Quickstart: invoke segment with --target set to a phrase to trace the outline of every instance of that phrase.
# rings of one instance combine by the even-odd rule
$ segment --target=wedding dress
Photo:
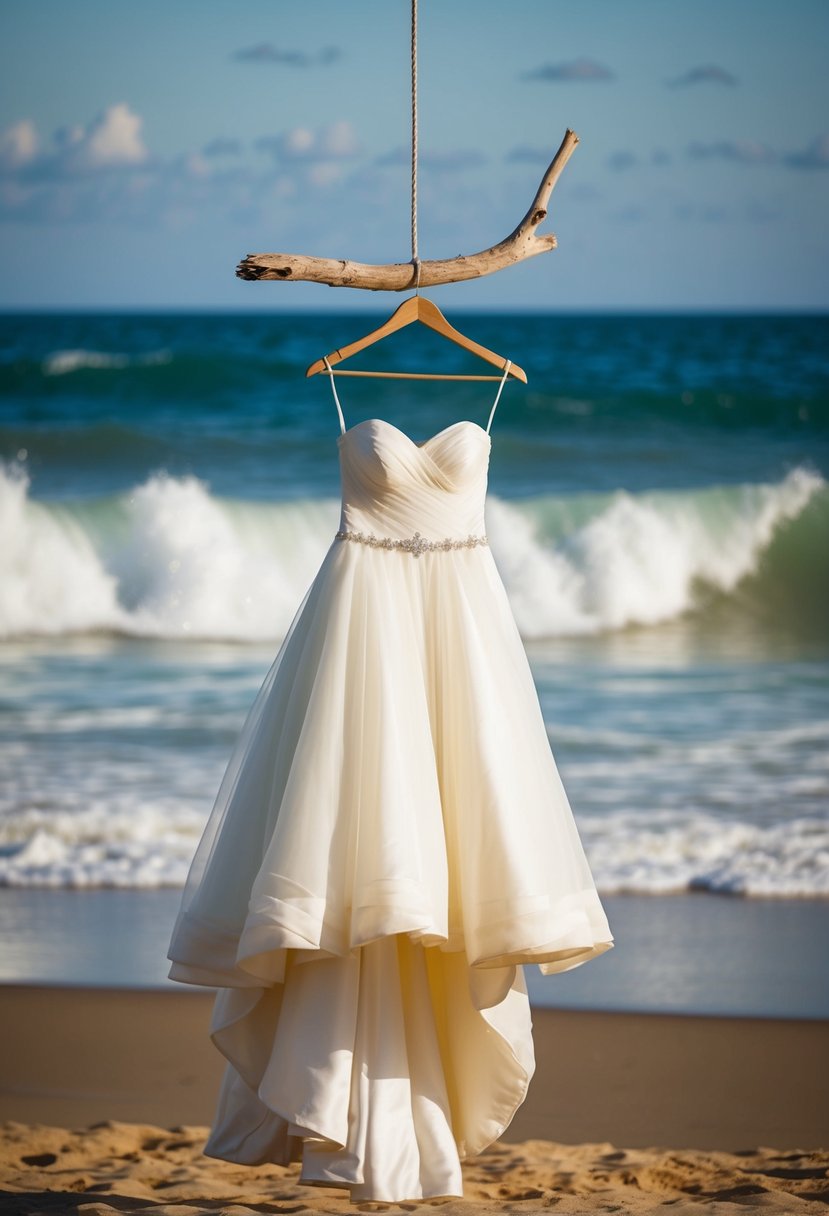
[[[171,979],[217,988],[210,1034],[227,1063],[205,1154],[241,1164],[302,1162],[301,1182],[349,1188],[352,1202],[462,1195],[460,1159],[480,1152],[504,1131],[526,1094],[534,1066],[530,1010],[521,963],[538,963],[544,975],[575,968],[612,947],[613,940],[551,751],[527,657],[486,537],[484,520],[494,403],[486,427],[462,419],[418,444],[391,423],[373,417],[347,429],[336,392],[342,501],[339,529],[297,611],[242,728],[189,873],[168,954]]]

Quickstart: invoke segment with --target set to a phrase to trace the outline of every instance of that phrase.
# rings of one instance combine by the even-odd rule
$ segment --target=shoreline
[[[663,1147],[738,1152],[762,1146],[805,1151],[829,1147],[829,1116],[823,1079],[829,1072],[829,1020],[549,1009],[533,1008],[537,1068],[527,1096],[502,1141],[546,1140],[566,1144],[609,1142],[630,1149]],[[210,1124],[224,1060],[207,1037],[213,996],[211,991],[166,991],[0,984],[0,1041],[4,1042],[6,1062],[0,1082],[0,1120],[75,1128],[109,1120],[140,1124],[204,1126]]]
[[[815,966],[811,943],[829,938],[829,899],[742,898],[695,892],[664,896],[625,894],[601,896],[615,939],[615,948],[587,965],[550,977],[542,977],[535,966],[525,968],[532,1008],[734,1017],[829,1019],[829,971]],[[2,888],[0,892],[0,985],[58,985],[181,993],[183,987],[168,980],[166,952],[182,894],[178,887],[139,890]]]

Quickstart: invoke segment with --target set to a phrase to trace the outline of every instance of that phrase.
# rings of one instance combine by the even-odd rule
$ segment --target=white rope
[[[412,106],[411,157],[411,230],[412,262],[416,270],[415,289],[419,289],[420,279],[420,260],[418,254],[417,176],[418,164],[418,108],[417,104],[418,84],[417,43],[417,0],[412,0],[411,7],[411,84]]]
[[[511,360],[507,359],[495,400],[492,406],[486,428],[486,432],[489,433],[493,417],[511,367]]]

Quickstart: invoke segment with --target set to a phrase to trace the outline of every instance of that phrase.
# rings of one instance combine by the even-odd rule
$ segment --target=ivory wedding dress
[[[245,721],[190,870],[169,951],[171,979],[217,988],[210,1035],[227,1062],[206,1155],[244,1164],[302,1162],[301,1182],[349,1188],[353,1202],[462,1195],[460,1159],[480,1152],[504,1131],[525,1096],[534,1068],[530,1010],[521,963],[538,963],[544,975],[573,968],[609,949],[613,942],[548,740],[529,664],[484,531],[491,425],[459,420],[419,445],[389,422],[374,417],[346,429],[338,399],[341,523]]]

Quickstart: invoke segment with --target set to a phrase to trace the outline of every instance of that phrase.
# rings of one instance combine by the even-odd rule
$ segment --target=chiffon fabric
[[[549,743],[529,665],[491,550],[486,544],[414,552],[335,537],[301,603],[241,731],[191,867],[169,949],[171,979],[217,988],[210,1036],[227,1061],[206,1155],[244,1164],[302,1162],[301,1182],[349,1188],[352,1201],[398,1201],[462,1195],[460,1160],[484,1149],[504,1131],[525,1096],[534,1068],[530,1011],[522,964],[537,963],[545,976],[571,969],[611,948],[613,941]],[[458,421],[419,445],[391,423],[373,418],[346,429],[338,437],[342,495],[340,530],[396,539],[457,540],[482,536],[491,444],[489,431],[470,421]]]

